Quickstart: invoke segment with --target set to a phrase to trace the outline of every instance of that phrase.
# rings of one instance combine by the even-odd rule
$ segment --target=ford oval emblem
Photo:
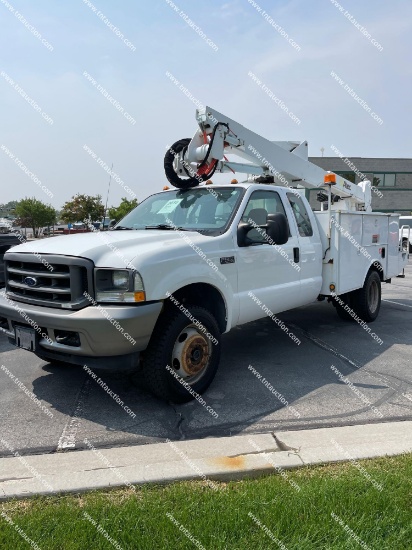
[[[25,284],[30,287],[33,287],[37,285],[37,279],[33,277],[25,277],[23,281],[24,283]]]

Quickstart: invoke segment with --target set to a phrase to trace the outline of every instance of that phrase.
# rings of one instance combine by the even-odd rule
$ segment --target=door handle
[[[294,263],[299,263],[300,258],[299,249],[298,247],[294,247],[293,249]]]

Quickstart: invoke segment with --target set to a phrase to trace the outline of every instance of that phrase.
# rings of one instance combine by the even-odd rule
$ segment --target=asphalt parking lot
[[[0,435],[10,447],[22,454],[71,450],[86,448],[85,438],[97,447],[108,447],[176,440],[320,427],[412,420],[412,265],[410,261],[404,279],[398,278],[383,286],[383,300],[380,315],[370,328],[382,341],[381,345],[358,324],[341,321],[333,307],[324,301],[278,315],[302,343],[298,346],[269,317],[237,328],[223,337],[223,352],[220,368],[213,384],[203,396],[207,404],[219,414],[216,419],[197,401],[177,406],[159,401],[138,386],[132,375],[116,373],[99,373],[109,388],[115,392],[136,415],[133,419],[80,367],[65,367],[43,362],[30,353],[11,346],[4,335],[0,335],[0,362],[28,388],[53,414],[52,418],[27,396],[4,371],[0,370]],[[270,391],[253,373],[249,365],[270,382],[275,391]],[[8,456],[11,452],[0,441],[0,456]],[[337,373],[348,379],[351,385],[340,379]]]

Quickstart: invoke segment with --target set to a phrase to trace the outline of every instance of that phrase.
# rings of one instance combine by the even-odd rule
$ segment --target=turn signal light
[[[140,302],[145,301],[145,292],[141,291],[137,291],[139,292],[134,292],[134,298],[135,302]]]
[[[334,291],[336,287],[335,288],[335,284],[330,284],[329,289],[330,287],[330,291]]]

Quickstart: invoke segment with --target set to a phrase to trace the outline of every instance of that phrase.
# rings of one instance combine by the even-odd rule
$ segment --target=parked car
[[[63,234],[64,230],[64,227],[61,225],[56,225],[53,227],[54,226],[44,228],[43,231],[43,235],[48,236],[50,235]]]
[[[102,223],[102,229],[105,230],[111,229],[116,224],[116,220],[109,218],[110,217],[105,217]]]
[[[412,253],[412,216],[401,216],[399,219],[399,239],[402,239],[402,245],[405,250],[409,247],[409,252]]]
[[[11,231],[10,227],[12,223],[11,221],[4,218],[0,218],[0,233],[2,234],[6,234],[10,232]]]

